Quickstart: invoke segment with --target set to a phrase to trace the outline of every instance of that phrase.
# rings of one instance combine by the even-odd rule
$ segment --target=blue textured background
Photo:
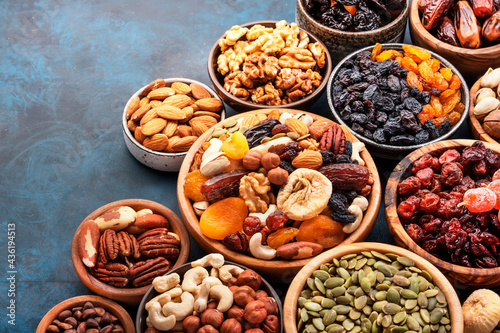
[[[152,1],[100,1],[64,0],[16,1],[0,1],[0,50],[0,135],[2,142],[0,149],[1,172],[0,183],[0,326],[4,332],[34,332],[40,319],[54,305],[67,298],[90,293],[77,277],[70,259],[70,247],[72,236],[78,225],[90,212],[107,203],[124,198],[139,198],[157,201],[179,213],[175,190],[177,173],[162,173],[147,168],[134,159],[125,146],[121,130],[121,114],[128,97],[140,87],[158,78],[185,77],[200,81],[211,86],[206,69],[206,59],[212,44],[232,25],[263,19],[295,21],[295,1],[222,0]],[[16,327],[8,325],[7,240],[8,223],[16,223]],[[392,243],[386,226],[382,206],[376,226],[368,240]],[[324,95],[309,111],[328,116],[326,99]],[[384,185],[395,163],[378,161]],[[192,241],[191,260],[204,254]],[[287,286],[277,285],[280,295],[284,295]],[[135,319],[136,308],[127,308]],[[458,135],[469,136],[464,127]],[[229,109],[228,117],[235,112]]]

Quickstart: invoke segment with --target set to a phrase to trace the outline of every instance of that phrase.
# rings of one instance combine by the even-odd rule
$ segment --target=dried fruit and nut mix
[[[198,137],[221,119],[220,113],[223,108],[223,104],[218,98],[214,97],[203,87],[196,83],[172,82],[169,87],[163,79],[158,79],[146,86],[141,93],[130,100],[126,113],[128,127],[137,142],[150,149],[156,151],[170,153],[186,152]]]
[[[117,317],[112,314],[101,307],[97,307],[91,302],[85,302],[82,306],[78,306],[71,309],[64,310],[57,315],[57,316],[47,328],[45,333],[68,332],[93,332],[97,333],[104,332],[112,332],[121,333],[125,332]]]
[[[418,9],[422,16],[422,23],[423,27],[431,32],[435,37],[444,42],[454,46],[469,48],[487,47],[498,44],[500,33],[500,1],[496,0],[472,0],[468,1],[444,0],[418,0]]]
[[[230,264],[225,264],[224,257],[220,254],[213,253],[191,263],[192,268],[188,269],[182,277],[176,273],[155,278],[152,285],[159,294],[146,303],[145,308],[149,312],[145,322],[149,328],[146,332],[171,331],[175,332],[182,331],[189,333],[235,333],[248,332],[279,333],[281,325],[278,304],[272,295],[262,288],[262,278],[255,271]]]
[[[91,274],[99,280],[116,287],[140,287],[149,285],[156,276],[160,276],[168,272],[174,265],[179,255],[181,244],[179,235],[169,231],[170,224],[167,218],[148,209],[135,210],[128,206],[120,206],[105,212],[94,220],[88,220],[83,223],[78,238],[78,253],[85,266],[89,268]]]
[[[274,28],[255,25],[249,28],[234,26],[226,32],[224,37],[219,40],[219,44],[221,52],[217,60],[217,70],[224,78],[224,88],[231,94],[245,101],[262,105],[282,105],[297,101],[314,92],[323,79],[319,71],[326,65],[325,51],[319,42],[311,43],[308,34],[300,29],[294,22],[289,24],[285,21],[278,21]]]
[[[388,1],[374,0],[303,0],[307,12],[316,20],[327,27],[344,31],[364,31],[375,30],[389,23],[398,16],[406,4],[405,0],[392,0]]]
[[[342,242],[346,236],[358,229],[368,205],[367,197],[370,193],[374,178],[359,154],[365,147],[361,142],[352,143],[348,130],[324,118],[316,120],[309,114],[301,113],[294,114],[273,109],[269,114],[264,113],[250,114],[237,120],[229,119],[216,126],[209,141],[204,143],[193,159],[190,171],[185,180],[184,189],[186,196],[193,201],[193,208],[200,217],[200,229],[205,236],[221,241],[228,249],[248,254],[260,259],[298,259],[313,256]]]
[[[401,51],[390,49],[382,50],[382,44],[376,44],[372,51],[363,51],[345,62],[335,78],[332,89],[333,106],[339,115],[353,130],[366,138],[382,144],[399,145],[397,146],[419,144],[435,139],[448,132],[452,126],[458,122],[465,108],[461,100],[461,79],[449,68],[444,66],[427,51],[413,45],[403,45]]]
[[[500,206],[500,165],[500,155],[488,148],[479,140],[470,146],[460,149],[449,149],[438,156],[426,154],[413,163],[411,176],[402,180],[398,186],[398,205],[397,212],[402,224],[410,237],[426,251],[441,259],[463,266],[485,268],[498,267],[499,258],[498,251],[500,232],[500,224],[498,214]]]
[[[335,258],[331,263],[325,263],[308,278],[306,285],[298,300],[297,328],[300,333],[319,332],[355,332],[451,332],[451,323],[446,296],[433,282],[432,276],[426,271],[418,268],[410,258],[389,253],[383,254],[376,251],[365,251],[358,254],[347,254],[339,259]]]
[[[486,133],[497,140],[500,139],[500,68],[493,69],[489,68],[487,72],[482,77],[480,83],[480,89],[478,90],[473,98],[474,108],[473,112],[476,117],[481,123]]]

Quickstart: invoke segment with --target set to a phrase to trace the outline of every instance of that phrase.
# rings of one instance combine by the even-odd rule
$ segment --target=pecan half
[[[101,262],[105,264],[117,258],[119,251],[119,245],[116,233],[113,229],[107,229],[101,236],[99,242],[99,257]]]
[[[180,252],[179,248],[180,246],[180,241],[174,236],[168,233],[168,230],[165,228],[157,228],[148,231],[139,236],[138,241],[140,254],[145,257],[151,258],[160,256],[170,260],[176,260]]]
[[[321,150],[325,150],[333,152],[335,154],[343,154],[345,151],[345,144],[346,138],[345,134],[342,129],[338,124],[333,123],[328,126],[328,128],[323,134],[320,141],[320,146],[319,146]]]
[[[130,271],[131,275],[135,276],[135,278],[132,282],[133,285],[137,287],[144,286],[152,283],[152,282],[155,277],[163,275],[168,272],[171,268],[170,262],[163,257],[157,257],[159,258],[149,259],[145,261],[138,262],[134,265]]]
[[[98,262],[93,270],[91,270],[91,274],[98,279],[111,285],[118,287],[125,287],[129,282],[128,276],[131,272],[127,266],[120,263],[106,263]]]

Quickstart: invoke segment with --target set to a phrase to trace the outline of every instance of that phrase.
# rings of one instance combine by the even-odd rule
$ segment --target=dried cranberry
[[[486,174],[487,170],[487,167],[485,159],[474,162],[473,163],[473,171],[476,176],[482,176]]]
[[[422,228],[416,224],[409,224],[406,229],[407,232],[411,239],[416,242],[420,242],[424,235]]]
[[[475,141],[470,147],[467,147],[463,149],[462,155],[462,159],[464,163],[467,163],[484,159],[486,155],[487,154],[483,143],[479,141]]]
[[[403,201],[398,205],[397,210],[398,216],[403,219],[409,219],[414,216],[418,212],[420,203],[420,199],[415,196],[412,196],[407,199]]]
[[[414,176],[410,176],[402,181],[398,184],[398,193],[403,196],[415,194],[420,188],[421,187],[421,183],[419,179],[418,178]]]
[[[460,160],[461,158],[461,156],[459,152],[455,149],[448,149],[442,154],[441,155],[438,160],[440,164],[448,163],[452,162],[456,162]]]
[[[249,243],[248,240],[247,236],[241,231],[237,231],[237,232],[230,234],[223,239],[222,243],[229,249],[233,251],[244,253],[248,250]]]
[[[424,155],[414,162],[412,170],[415,173],[419,170],[429,167],[433,168],[435,170],[439,170],[439,164],[438,160],[431,155],[429,154],[424,154]]]
[[[438,248],[439,248],[438,244],[436,240],[428,240],[424,242],[423,241],[422,247],[424,250],[430,253],[434,253],[438,252]]]
[[[439,218],[434,218],[429,222],[422,225],[423,229],[428,233],[439,233],[439,229],[440,231],[442,224],[443,226],[443,220]]]
[[[287,125],[283,124],[280,123],[280,124],[275,125],[272,130],[272,135],[275,135],[281,133],[286,133],[290,132],[290,131]]]
[[[462,168],[461,168],[459,163],[453,162],[449,163],[444,163],[441,171],[442,181],[445,185],[452,187],[461,183],[463,177],[463,173]]]
[[[251,236],[258,232],[262,229],[262,224],[260,218],[255,216],[249,216],[244,220],[243,225],[243,232],[249,236]]]
[[[425,195],[421,198],[420,205],[420,209],[426,213],[434,213],[437,209],[440,199],[439,195],[438,195],[434,193],[429,193]]]
[[[271,231],[275,231],[279,229],[283,228],[288,220],[288,218],[284,212],[277,210],[272,213],[267,217],[266,221],[266,225]]]
[[[424,186],[431,186],[432,184],[432,179],[434,175],[434,171],[429,167],[426,168],[422,169],[421,169],[417,171],[416,176]]]

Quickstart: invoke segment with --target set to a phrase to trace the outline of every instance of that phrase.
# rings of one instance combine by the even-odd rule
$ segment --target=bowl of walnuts
[[[180,209],[187,228],[197,243],[208,253],[216,252],[221,253],[229,260],[242,264],[275,281],[289,282],[297,271],[311,258],[329,248],[342,244],[360,241],[367,237],[375,223],[380,201],[380,181],[376,167],[364,144],[352,137],[347,129],[328,119],[303,111],[288,109],[251,111],[226,119],[204,135],[194,144],[180,170],[177,190]]]

